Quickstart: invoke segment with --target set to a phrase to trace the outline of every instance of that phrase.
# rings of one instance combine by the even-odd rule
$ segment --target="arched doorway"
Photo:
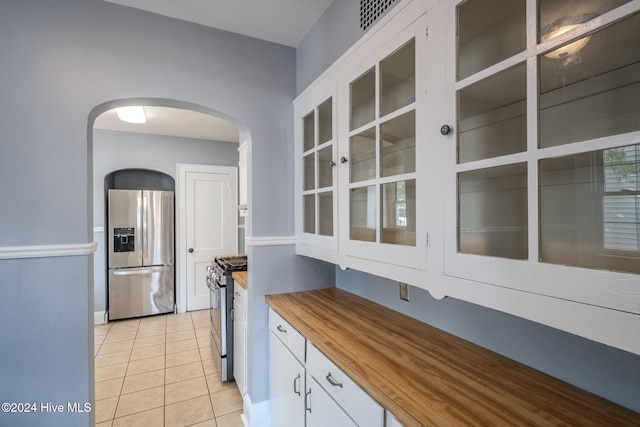
[[[238,143],[240,139],[248,140],[248,133],[231,118],[221,112],[199,105],[175,100],[147,98],[136,98],[109,101],[94,108],[89,117],[88,140],[88,156],[89,202],[90,216],[93,220],[93,240],[99,243],[98,250],[94,257],[94,323],[106,322],[107,298],[104,276],[105,267],[104,193],[103,183],[105,175],[115,170],[127,168],[154,169],[176,178],[176,164],[180,163],[238,166]],[[144,106],[148,121],[143,125],[124,123],[117,118],[115,108],[132,105]],[[185,286],[178,277],[178,286]]]

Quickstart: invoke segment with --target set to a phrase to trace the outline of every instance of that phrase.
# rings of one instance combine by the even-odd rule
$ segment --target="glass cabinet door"
[[[411,38],[350,83],[349,185],[350,240],[384,243],[397,245],[416,246],[416,114],[415,110],[416,90],[416,47],[415,38]]]
[[[334,112],[333,97],[329,97],[302,118],[302,231],[306,234],[311,235],[333,237],[336,233],[334,225],[335,165],[334,154]]]
[[[446,274],[567,298],[566,288],[584,286],[610,293],[599,284],[596,269],[632,274],[640,274],[640,202],[638,142],[640,137],[640,6],[628,0],[463,0],[453,0],[446,5],[447,36],[444,50],[456,52],[449,57],[456,72],[448,73],[445,93],[455,96],[454,132],[447,136],[455,146],[451,151],[450,196],[445,213],[447,227],[445,266]],[[586,267],[582,284],[554,283],[566,266]],[[598,304],[595,291],[582,302]]]

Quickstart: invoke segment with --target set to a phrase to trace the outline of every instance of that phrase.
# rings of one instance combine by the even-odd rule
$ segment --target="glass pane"
[[[640,38],[640,13],[628,18],[588,36],[540,56],[540,147],[549,147],[640,130],[640,50],[637,45]]]
[[[311,153],[311,154],[304,157],[303,168],[304,166],[304,183],[303,190],[310,190],[315,189],[315,153]]]
[[[304,232],[309,233],[315,234],[315,194],[303,195],[303,202]]]
[[[333,138],[332,129],[332,98],[329,98],[318,107],[318,145],[319,145],[332,139]]]
[[[362,187],[351,189],[350,194],[350,239],[372,242],[376,242],[376,191],[375,186]]]
[[[415,102],[415,39],[411,40],[380,63],[380,114],[383,116],[400,108]]]
[[[314,147],[315,145],[315,124],[314,119],[315,115],[313,111],[303,118],[303,151],[305,152]]]
[[[538,41],[544,41],[558,36],[572,29],[579,24],[586,22],[621,5],[627,3],[632,0],[591,0],[587,1],[581,0],[539,0],[539,24],[538,29],[539,37]]]
[[[334,164],[333,159],[333,146],[331,145],[318,151],[318,163],[319,183],[318,187],[321,188],[329,187],[333,185],[333,168]]]
[[[376,135],[375,128],[370,128],[350,138],[350,183],[376,178]]]
[[[540,257],[542,261],[556,264],[580,266],[627,272],[640,273],[640,145],[628,146],[577,154],[558,158],[540,160]]]
[[[382,234],[381,239],[383,243],[398,244],[411,246],[415,246],[416,242],[416,180],[408,180],[384,184],[382,186]]]
[[[458,41],[457,71],[458,81],[473,74],[525,50],[526,46],[526,0],[467,0],[457,7]]]
[[[527,147],[526,106],[526,68],[524,62],[505,71],[482,80],[463,89],[458,92],[459,123],[458,146],[458,162],[462,163],[525,151]]]
[[[327,236],[333,236],[333,191],[318,193],[319,213],[319,234]]]
[[[350,119],[350,130],[353,130],[370,122],[375,119],[375,69],[373,68],[350,84],[351,108]]]
[[[380,129],[381,137],[381,170],[382,176],[391,176],[406,173],[410,173],[415,172],[415,111],[411,111],[382,124]]]
[[[458,173],[458,227],[459,251],[465,253],[517,259],[528,259],[528,234],[527,169],[526,163],[508,165]]]

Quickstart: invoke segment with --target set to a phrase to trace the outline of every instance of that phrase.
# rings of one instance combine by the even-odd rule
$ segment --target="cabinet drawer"
[[[380,427],[384,426],[384,409],[329,359],[309,342],[307,356],[307,371],[347,413],[359,426],[374,427]]]
[[[298,360],[304,364],[305,360],[305,338],[285,320],[273,310],[269,309],[269,328],[285,345],[294,355]]]
[[[234,283],[234,301],[238,303],[241,308],[245,311],[247,310],[247,304],[246,291],[243,287],[236,283]]]

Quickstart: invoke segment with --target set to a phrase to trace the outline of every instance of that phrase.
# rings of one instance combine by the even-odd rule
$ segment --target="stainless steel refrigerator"
[[[108,277],[109,320],[143,316],[174,311],[174,193],[169,191],[131,190],[108,190]]]

